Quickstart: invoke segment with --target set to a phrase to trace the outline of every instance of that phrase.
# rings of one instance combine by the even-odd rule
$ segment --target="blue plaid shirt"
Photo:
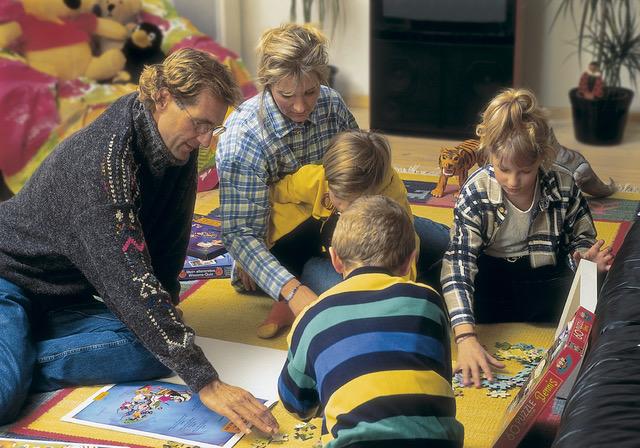
[[[471,175],[462,188],[454,210],[454,222],[451,232],[451,240],[443,259],[441,283],[452,326],[475,322],[472,306],[475,277],[477,273],[477,259],[483,249],[491,244],[506,215],[507,210],[504,204],[502,189],[496,179],[493,167],[489,164]],[[539,175],[540,199],[533,211],[527,241],[530,263],[532,268],[556,264],[558,252],[571,253],[577,250],[584,252],[595,243],[596,232],[588,205],[567,169],[554,164],[548,171],[542,170]]]
[[[220,197],[222,221],[222,235],[225,246],[238,264],[245,270],[264,291],[277,300],[283,285],[294,278],[269,251],[265,243],[268,228],[270,208],[269,197],[269,187],[287,174],[297,171],[302,165],[320,163],[331,138],[340,132],[351,129],[357,129],[358,125],[339,94],[329,87],[321,86],[317,105],[304,124],[297,123],[282,115],[268,90],[244,102],[226,121],[227,132],[222,135],[218,144],[216,159],[220,182]]]

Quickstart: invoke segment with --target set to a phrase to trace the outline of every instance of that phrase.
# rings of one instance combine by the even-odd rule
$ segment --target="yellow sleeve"
[[[271,209],[268,240],[270,246],[285,235],[291,232],[299,225],[311,217],[318,219],[327,217],[331,214],[330,203],[328,199],[328,187],[325,179],[323,165],[305,165],[295,172],[284,177],[272,186],[270,192]]]

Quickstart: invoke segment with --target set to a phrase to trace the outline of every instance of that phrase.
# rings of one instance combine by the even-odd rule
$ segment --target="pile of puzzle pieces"
[[[529,344],[518,343],[513,345],[507,342],[499,342],[495,344],[496,350],[494,354],[495,358],[502,361],[507,360],[511,360],[519,362],[522,366],[521,370],[514,375],[500,374],[495,374],[493,383],[483,377],[481,384],[481,388],[486,390],[486,395],[495,398],[506,398],[511,395],[510,391],[515,388],[523,386],[526,380],[536,366],[544,357],[546,350]],[[458,372],[453,377],[452,384],[455,396],[464,396],[463,391],[464,387],[462,373]]]
[[[300,423],[295,425],[293,438],[302,441],[306,441],[312,439],[318,439],[310,448],[321,448],[322,446],[319,439],[319,435],[316,435],[314,431],[317,427],[308,421],[307,423]],[[283,445],[290,440],[289,434],[285,433],[280,433],[274,435],[269,438],[262,438],[255,441],[251,446],[251,448],[265,448],[271,444],[278,445],[278,444]]]

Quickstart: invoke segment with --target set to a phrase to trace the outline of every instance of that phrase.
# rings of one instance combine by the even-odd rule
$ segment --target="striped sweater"
[[[323,414],[322,441],[325,447],[372,446],[439,446],[446,447],[463,446],[463,427],[455,418],[456,408],[451,386],[451,358],[448,320],[441,297],[428,286],[402,280],[379,268],[363,267],[355,270],[342,282],[321,295],[320,299],[299,315],[289,336],[289,354],[278,383],[281,401],[287,410],[303,420]]]

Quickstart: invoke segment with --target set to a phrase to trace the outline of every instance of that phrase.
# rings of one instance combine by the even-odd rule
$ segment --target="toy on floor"
[[[556,163],[566,168],[572,172],[574,179],[580,190],[594,197],[599,198],[609,196],[617,191],[617,186],[611,177],[608,184],[604,183],[597,175],[592,168],[588,160],[579,152],[565,147],[558,142],[553,132],[551,133],[551,141],[557,152],[556,159]]]
[[[431,195],[435,197],[442,197],[444,193],[449,177],[458,176],[459,184],[461,187],[467,179],[469,171],[477,162],[479,151],[479,141],[475,139],[469,139],[452,148],[441,147],[439,160],[440,176],[436,187],[431,191]],[[458,191],[453,195],[457,198]]]
[[[443,197],[449,177],[458,176],[460,187],[466,181],[469,171],[476,163],[480,166],[486,164],[486,159],[479,149],[479,140],[469,139],[452,148],[445,147],[441,148],[439,160],[440,175],[437,185],[431,192],[432,197]],[[573,173],[574,179],[581,191],[597,198],[609,196],[618,190],[612,178],[608,185],[602,181],[593,170],[589,162],[580,152],[568,148],[560,144],[552,130],[551,135],[551,143],[556,151],[555,163],[564,167]],[[459,195],[457,190],[453,197]]]
[[[90,41],[93,35],[125,40],[127,33],[126,28],[113,20],[98,18],[91,12],[96,0],[84,0],[72,2],[61,0],[52,0],[45,2],[41,0],[24,0],[10,4],[12,19],[0,26],[0,48],[10,47],[23,55],[31,67],[62,80],[71,80],[83,76],[96,80],[107,80],[116,76],[125,66],[125,58],[122,52],[116,49],[107,51],[98,56],[92,56]]]

